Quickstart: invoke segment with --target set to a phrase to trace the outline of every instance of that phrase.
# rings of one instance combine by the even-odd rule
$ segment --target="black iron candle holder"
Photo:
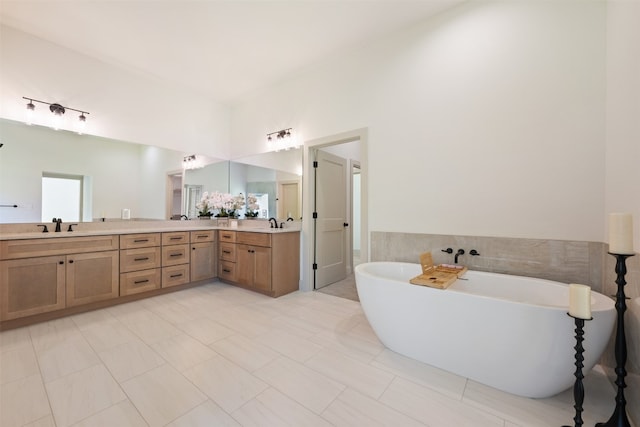
[[[593,319],[583,319],[567,314],[571,317],[575,319],[576,344],[574,348],[576,350],[575,357],[575,363],[576,369],[575,374],[576,380],[573,387],[575,413],[574,420],[574,427],[579,427],[583,425],[582,414],[583,410],[584,392],[583,380],[584,376],[582,371],[584,359],[583,355],[584,351],[582,343],[584,340],[584,321]],[[562,426],[565,427],[571,427],[569,426]]]
[[[626,411],[626,400],[624,394],[624,389],[626,388],[625,377],[627,373],[625,366],[627,357],[627,349],[624,325],[624,314],[627,308],[626,303],[627,298],[624,291],[624,286],[626,285],[625,276],[627,272],[626,263],[626,259],[634,254],[619,254],[609,253],[616,258],[616,262],[615,271],[617,276],[616,283],[618,286],[617,290],[615,307],[617,312],[617,324],[615,346],[615,351],[616,365],[615,372],[617,377],[615,383],[617,385],[616,404],[614,412],[608,421],[604,423],[597,423],[595,427],[631,427]]]

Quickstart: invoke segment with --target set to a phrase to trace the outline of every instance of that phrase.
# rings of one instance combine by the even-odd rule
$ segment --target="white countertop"
[[[24,225],[14,232],[8,227],[0,231],[0,240],[14,240],[48,238],[87,237],[92,236],[149,233],[190,231],[209,230],[221,230],[277,234],[278,233],[300,232],[300,228],[289,224],[284,228],[277,228],[238,226],[237,228],[207,225],[194,221],[160,221],[156,223],[143,221],[127,223],[114,222],[109,226],[102,225],[99,229],[89,223],[81,223],[71,232],[66,231],[69,224],[62,223],[62,232],[54,232],[55,224],[47,224],[49,232],[45,233],[41,231],[26,231]],[[97,223],[101,225],[110,223]]]

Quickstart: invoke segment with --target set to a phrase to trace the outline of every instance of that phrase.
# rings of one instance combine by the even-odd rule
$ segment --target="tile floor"
[[[216,282],[187,290],[0,333],[0,423],[1,427],[24,426],[111,426],[429,426],[455,427],[466,426],[548,426],[573,425],[573,397],[571,389],[551,398],[535,400],[510,395],[404,357],[385,349],[371,330],[358,302],[317,292],[297,293],[274,299]],[[594,370],[586,377],[585,426],[607,419],[614,405],[613,390],[601,372]]]

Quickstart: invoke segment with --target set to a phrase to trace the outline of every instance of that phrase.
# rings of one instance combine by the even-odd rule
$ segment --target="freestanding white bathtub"
[[[536,398],[552,396],[572,386],[575,380],[575,321],[567,315],[569,299],[568,285],[546,280],[492,273],[469,271],[445,290],[410,284],[408,280],[422,273],[419,264],[392,262],[373,262],[358,265],[355,270],[357,289],[364,312],[374,331],[385,346],[398,353],[498,389],[521,396]],[[585,322],[583,374],[588,373],[598,361],[607,344],[615,322],[614,300],[592,291],[592,320]]]

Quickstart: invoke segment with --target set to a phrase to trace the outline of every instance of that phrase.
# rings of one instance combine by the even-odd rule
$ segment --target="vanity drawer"
[[[161,252],[160,247],[154,247],[152,248],[131,249],[121,250],[120,253],[120,273],[142,270],[161,267]]]
[[[179,245],[162,246],[162,266],[169,266],[182,264],[189,263],[189,255],[190,253],[188,244]]]
[[[189,232],[168,232],[162,233],[162,245],[173,245],[184,244],[189,243]]]
[[[215,230],[201,230],[199,231],[191,231],[190,236],[190,243],[206,242],[210,242],[215,241]]]
[[[60,237],[37,239],[9,240],[0,242],[0,259],[13,259],[26,258],[55,255],[63,255],[79,253],[98,252],[118,249],[118,235],[100,235],[102,236],[82,237]]]
[[[237,235],[236,242],[240,244],[254,245],[255,246],[271,247],[271,234],[267,233],[247,232],[238,232]]]
[[[124,296],[149,291],[155,289],[159,289],[161,285],[161,272],[158,268],[154,269],[144,270],[120,274],[120,296]]]
[[[220,259],[224,261],[236,262],[236,245],[233,243],[228,243],[220,242]]]
[[[162,268],[162,288],[184,284],[189,282],[189,274],[190,266],[187,264],[180,265],[172,266]]]
[[[120,249],[124,249],[143,248],[147,247],[160,246],[161,241],[161,237],[160,233],[144,233],[142,234],[129,234],[120,236]]]
[[[218,276],[220,279],[235,282],[237,277],[236,270],[236,264],[232,262],[224,261],[220,261],[219,268]]]
[[[227,231],[219,230],[218,233],[218,237],[220,242],[236,242],[236,232],[234,231]]]

